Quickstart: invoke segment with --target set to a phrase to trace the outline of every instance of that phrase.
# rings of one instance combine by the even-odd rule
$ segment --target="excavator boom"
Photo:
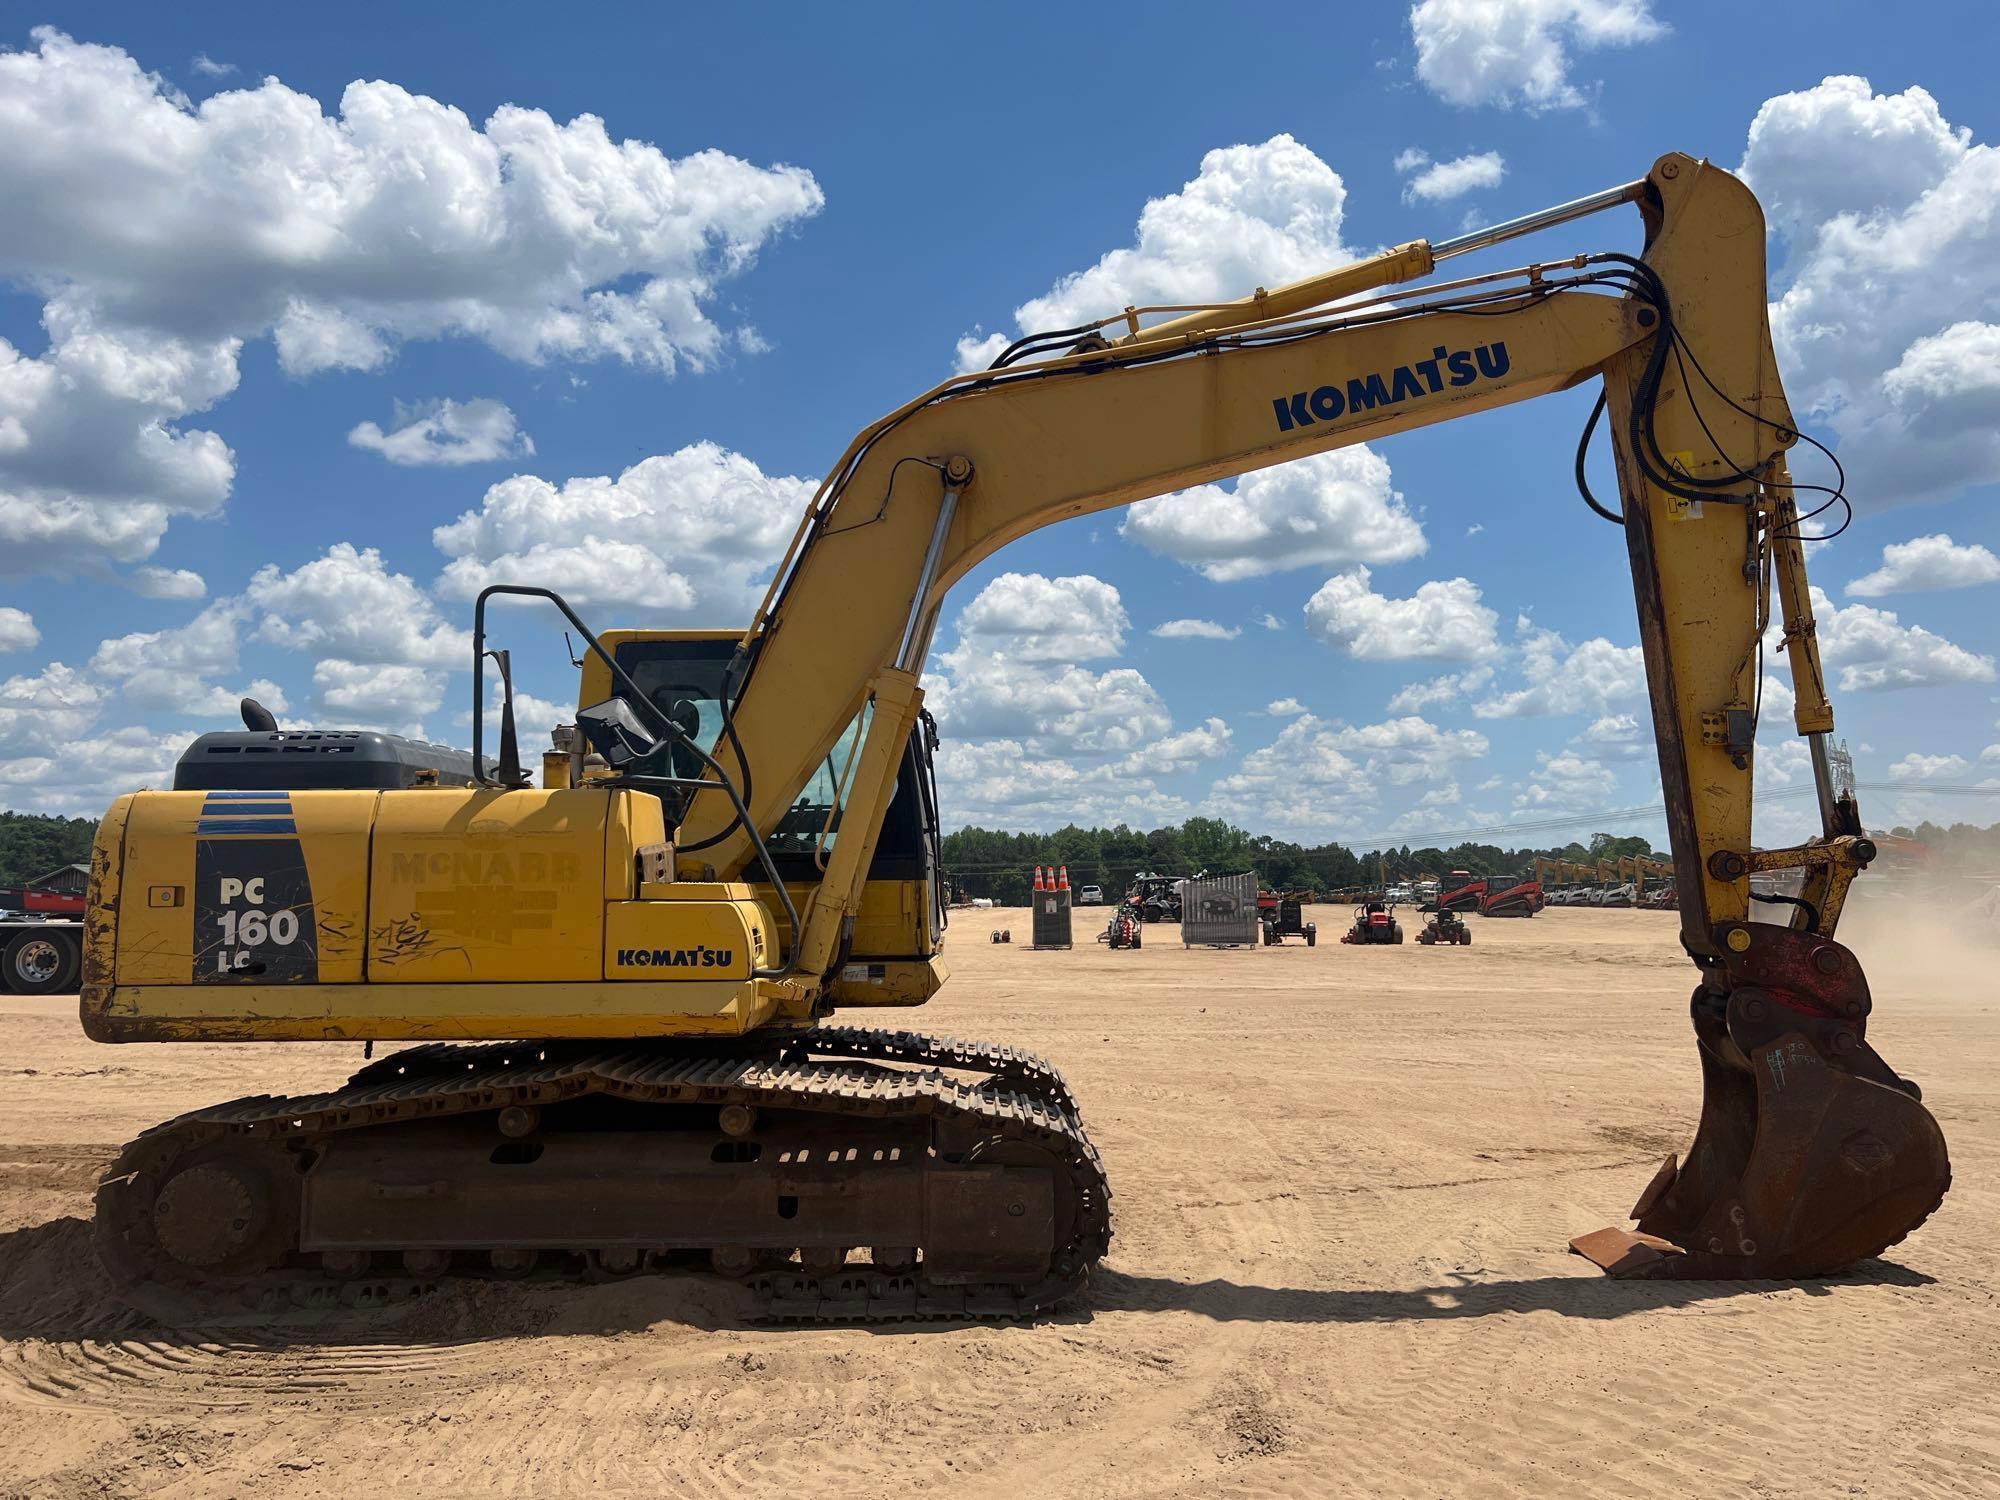
[[[1109,1238],[1102,1176],[1062,1081],[1037,1061],[901,1033],[849,1032],[816,1024],[872,980],[853,948],[882,831],[923,724],[921,674],[946,594],[971,568],[1035,529],[1187,486],[1601,382],[1598,411],[1617,465],[1617,503],[1584,498],[1623,529],[1636,601],[1704,1083],[1703,1115],[1685,1168],[1670,1157],[1633,1210],[1639,1227],[1581,1237],[1574,1247],[1618,1275],[1745,1277],[1830,1272],[1897,1241],[1937,1206],[1950,1177],[1936,1121],[1867,1042],[1867,980],[1835,934],[1847,886],[1874,853],[1827,767],[1830,729],[1787,451],[1798,441],[1767,328],[1763,213],[1743,183],[1704,162],[1669,154],[1640,181],[1456,240],[1411,245],[1231,304],[1125,313],[1016,343],[987,369],[949,379],[862,430],[818,490],[756,616],[724,661],[668,663],[647,683],[588,629],[579,733],[601,760],[529,789],[503,726],[501,768],[470,788],[291,794],[276,836],[217,794],[147,793],[121,799],[100,830],[83,1002],[85,1028],[103,1040],[538,1037],[570,1049],[534,1068],[502,1050],[422,1050],[394,1079],[371,1069],[340,1095],[199,1113],[136,1142],[108,1192],[112,1258],[198,1269],[308,1253],[363,1268],[408,1218],[379,1210],[384,1180],[477,1182],[485,1210],[455,1239],[447,1211],[429,1208],[425,1243],[519,1254],[481,1129],[532,1140],[548,1107],[578,1119],[684,1120],[702,1102],[720,1111],[720,1139],[675,1137],[671,1193],[736,1192],[717,1212],[645,1217],[669,1186],[632,1180],[629,1213],[577,1217],[608,1161],[536,1157],[545,1245],[618,1230],[593,1256],[707,1244],[719,1268],[748,1269],[792,1246],[779,1303],[856,1297],[862,1315],[893,1310],[1036,1312],[1076,1286]],[[1760,652],[1775,601],[1821,795],[1822,836],[1795,849],[1755,850],[1750,839]],[[1644,223],[1643,254],[1596,253],[1428,283],[1440,261],[1627,205]],[[273,916],[198,945],[187,925],[250,878],[318,901],[314,952],[272,948]],[[901,1173],[830,1166],[815,1174],[814,1225],[732,1217],[740,1200],[801,1204],[779,1165],[832,1140],[860,1144]],[[219,1144],[231,1120],[312,1157],[302,1185]],[[1774,923],[1753,918],[1751,873],[1802,869],[1803,892]],[[987,1087],[939,1084],[905,1097],[890,1064],[983,1071]],[[840,1268],[874,1222],[892,1226],[861,1289]],[[683,1066],[680,1037],[735,1040],[729,1068]],[[943,974],[936,968],[890,1003],[921,1003]],[[227,1208],[238,1237],[186,1225]],[[652,1039],[635,1053],[593,1039]]]

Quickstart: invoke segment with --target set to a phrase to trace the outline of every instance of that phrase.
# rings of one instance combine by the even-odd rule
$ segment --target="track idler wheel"
[[[1916,1085],[1897,1076],[1864,1039],[1870,999],[1857,961],[1840,945],[1807,933],[1759,927],[1756,958],[1740,952],[1731,972],[1745,980],[1725,996],[1698,989],[1692,1007],[1704,1081],[1703,1109],[1695,1140],[1684,1164],[1669,1156],[1632,1211],[1636,1232],[1610,1228],[1572,1240],[1570,1247],[1616,1277],[1689,1279],[1783,1279],[1828,1275],[1881,1252],[1913,1231],[1938,1207],[1951,1182],[1946,1144]]]
[[[183,1265],[205,1271],[261,1268],[271,1257],[258,1243],[270,1237],[273,1226],[271,1195],[255,1165],[221,1158],[188,1167],[166,1180],[153,1204],[154,1232],[163,1251]]]

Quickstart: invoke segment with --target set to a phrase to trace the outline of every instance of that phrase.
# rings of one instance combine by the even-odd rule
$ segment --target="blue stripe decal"
[[[271,816],[292,816],[293,809],[289,801],[234,802],[218,804],[204,804],[200,815],[207,817]]]
[[[281,791],[239,790],[222,790],[218,789],[204,792],[208,801],[227,800],[260,801],[287,799],[290,793]]]
[[[276,818],[237,818],[198,819],[196,833],[205,835],[220,834],[296,834],[296,822],[290,817]]]

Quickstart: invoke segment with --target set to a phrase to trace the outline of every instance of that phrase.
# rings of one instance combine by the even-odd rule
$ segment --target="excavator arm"
[[[1685,1169],[1670,1158],[1634,1210],[1640,1232],[1605,1231],[1576,1242],[1581,1252],[1624,1275],[1766,1276],[1827,1272],[1895,1242],[1934,1208],[1949,1182],[1943,1139],[1912,1085],[1896,1076],[1864,1040],[1871,997],[1858,961],[1833,938],[1848,883],[1873,855],[1851,799],[1836,798],[1825,751],[1832,726],[1811,616],[1789,450],[1797,440],[1767,328],[1763,213],[1747,188],[1723,170],[1669,154],[1642,181],[1455,241],[1409,244],[1318,278],[1146,326],[1138,309],[1099,325],[1021,341],[990,369],[947,381],[863,430],[822,485],[739,649],[722,765],[741,774],[749,827],[719,798],[697,798],[679,836],[683,878],[738,878],[814,770],[861,717],[839,829],[791,958],[808,979],[835,965],[922,692],[918,682],[947,590],[983,559],[1038,528],[1192,485],[1602,381],[1600,410],[1617,465],[1618,503],[1591,503],[1624,527],[1654,723],[1684,945],[1700,974],[1692,1008],[1705,1078],[1703,1118]],[[1774,596],[1821,796],[1822,835],[1799,848],[1752,852],[1751,811],[1762,651]],[[1465,252],[1627,203],[1645,223],[1643,256],[1590,255],[1386,292]],[[1806,887],[1783,925],[1752,920],[1750,873],[1803,867]]]

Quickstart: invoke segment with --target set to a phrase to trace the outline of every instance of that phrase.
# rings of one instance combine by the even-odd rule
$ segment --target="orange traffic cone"
[[[1039,866],[1035,867],[1032,890],[1037,893],[1044,891],[1043,867]]]
[[[1059,879],[1057,889],[1066,892],[1070,890],[1070,884],[1066,864],[1060,867]]]

